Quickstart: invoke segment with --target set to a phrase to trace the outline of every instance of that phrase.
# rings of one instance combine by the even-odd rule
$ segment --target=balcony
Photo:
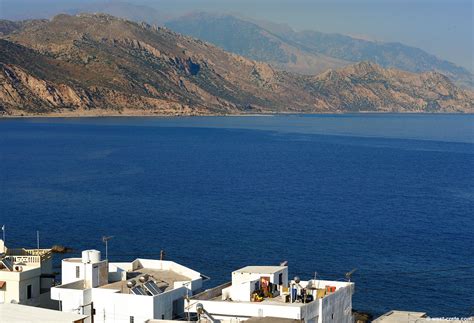
[[[17,263],[23,262],[26,263],[43,263],[52,259],[52,253],[51,249],[32,249],[18,248],[12,249],[8,248],[6,254],[6,258],[10,259],[12,262]]]

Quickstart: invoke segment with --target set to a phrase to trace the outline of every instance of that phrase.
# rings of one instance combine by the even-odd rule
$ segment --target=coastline
[[[311,112],[271,112],[249,113],[212,113],[206,114],[202,113],[192,114],[186,114],[178,113],[174,114],[158,113],[133,113],[129,112],[125,113],[106,113],[93,111],[96,113],[57,113],[35,114],[27,114],[23,113],[19,114],[8,114],[0,115],[0,119],[42,118],[96,118],[119,117],[156,117],[160,118],[193,117],[267,117],[291,115],[365,115],[369,114],[388,115],[394,114],[405,115],[473,115],[474,112],[457,112],[439,111],[435,112],[417,111],[405,111],[401,112],[393,111],[339,111],[323,112],[319,111]]]

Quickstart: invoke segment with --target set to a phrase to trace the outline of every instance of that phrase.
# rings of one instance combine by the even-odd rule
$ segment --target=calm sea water
[[[168,258],[187,265],[212,277],[212,285],[230,280],[230,271],[249,264],[275,264],[288,259],[291,273],[309,280],[317,270],[319,278],[343,279],[346,272],[356,267],[354,308],[378,314],[394,309],[426,311],[433,316],[466,316],[474,312],[474,115],[325,115],[315,116],[148,118],[10,119],[0,121],[0,224],[6,224],[9,246],[36,246],[36,230],[41,231],[41,245],[62,244],[76,249],[93,248],[104,250],[101,235],[114,235],[108,250],[113,261],[130,260],[136,257],[157,257],[163,248]]]

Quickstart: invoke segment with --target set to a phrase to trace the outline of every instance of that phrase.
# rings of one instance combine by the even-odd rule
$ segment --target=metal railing
[[[7,259],[14,263],[41,263],[42,261],[42,260],[40,256],[6,256]]]
[[[8,258],[14,262],[37,263],[41,263],[46,261],[52,258],[52,253],[51,249],[32,249],[17,248],[13,249],[7,249],[6,258]]]

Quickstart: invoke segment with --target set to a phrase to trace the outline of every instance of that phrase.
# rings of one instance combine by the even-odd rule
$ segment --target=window
[[[283,275],[281,272],[279,275],[279,285],[283,285]]]
[[[134,323],[134,316],[130,316],[130,323]]]
[[[76,266],[76,278],[80,278],[80,266]]]
[[[32,285],[28,285],[27,288],[27,299],[31,299],[32,297]]]

